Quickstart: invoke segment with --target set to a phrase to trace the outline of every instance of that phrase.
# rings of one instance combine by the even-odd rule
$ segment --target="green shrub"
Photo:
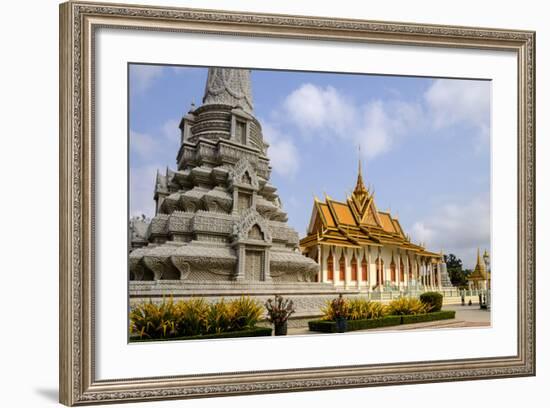
[[[193,336],[206,333],[208,324],[208,315],[210,307],[206,301],[202,298],[192,298],[188,300],[178,302],[176,305],[178,312],[176,323],[176,328],[178,336]]]
[[[140,338],[136,335],[131,336],[130,342],[138,342],[170,340],[185,340],[208,339],[232,338],[247,337],[272,336],[272,329],[263,327],[255,327],[255,328],[246,330],[234,331],[223,332],[219,333],[211,333],[202,335],[190,336],[168,338],[150,339],[144,338]]]
[[[456,312],[451,310],[446,310],[442,311],[423,314],[415,315],[402,316],[401,324],[406,324],[426,322],[449,319],[454,319]]]
[[[208,334],[217,334],[234,331],[253,329],[262,317],[263,309],[261,303],[248,297],[243,297],[227,302],[223,300],[209,305],[203,298],[192,298],[174,303],[172,299],[164,300],[159,305],[150,301],[134,306],[130,312],[130,335],[142,339],[151,339],[172,338],[188,336],[196,336]]]
[[[339,297],[326,302],[325,307],[321,309],[322,315],[322,320],[334,320],[338,317],[349,318],[349,302],[346,298],[345,300],[340,293]]]
[[[231,323],[232,323],[228,304],[222,299],[218,302],[210,305],[207,317],[207,333],[219,333],[226,332],[231,330]]]
[[[349,301],[348,308],[348,319],[351,320],[374,319],[382,317],[387,314],[387,309],[382,303],[378,302],[370,301],[366,299],[362,298],[354,298]]]
[[[347,331],[352,331],[369,329],[399,325],[401,321],[401,316],[384,316],[384,317],[372,319],[354,320],[348,320],[347,325]],[[337,328],[335,321],[322,320],[308,321],[309,330],[327,333],[337,333]]]
[[[229,303],[229,314],[231,321],[231,330],[241,330],[253,328],[262,317],[263,313],[263,307],[261,303],[249,297],[242,296],[239,298],[234,300]]]
[[[151,301],[140,304],[131,309],[130,314],[130,333],[138,335],[142,338],[158,339],[164,337],[173,337],[177,335],[176,321],[178,314],[177,308],[171,298],[167,300],[163,299],[162,303],[158,304],[152,303]]]
[[[443,302],[443,295],[437,292],[426,292],[420,295],[420,301],[426,305],[427,305],[429,312],[437,312],[441,310]]]
[[[455,318],[455,311],[450,311],[446,310],[444,311],[412,315],[389,315],[379,318],[374,319],[352,320],[348,320],[347,325],[347,331],[365,330],[370,329],[393,326],[404,324],[418,323],[434,321],[438,320],[451,319]],[[309,330],[326,333],[336,333],[337,331],[336,321],[320,320],[308,321]]]
[[[387,307],[388,314],[393,315],[413,315],[426,313],[428,310],[427,306],[417,298],[407,297],[402,297],[397,299],[392,300]]]

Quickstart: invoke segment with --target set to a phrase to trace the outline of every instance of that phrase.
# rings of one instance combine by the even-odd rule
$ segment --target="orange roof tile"
[[[339,222],[340,223],[348,225],[356,225],[356,223],[352,213],[348,205],[341,203],[332,201],[331,203],[335,212],[336,217]]]
[[[320,208],[325,220],[328,227],[335,227],[336,225],[327,204],[323,203],[319,203],[319,208]]]
[[[380,212],[379,210],[379,216],[381,221],[382,227],[385,231],[392,233],[396,232],[390,215],[388,214],[390,213]]]

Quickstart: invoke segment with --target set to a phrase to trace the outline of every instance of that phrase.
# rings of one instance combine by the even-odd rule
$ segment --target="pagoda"
[[[473,272],[467,278],[470,286],[472,289],[485,290],[489,289],[490,285],[490,272],[488,272],[485,263],[481,260],[479,247],[477,251],[476,265]],[[487,251],[485,251],[483,258],[488,257]]]
[[[181,143],[176,157],[177,167],[157,174],[154,189],[155,213],[148,226],[145,246],[142,241],[129,255],[130,295],[138,298],[178,293],[196,295],[230,289],[235,293],[249,293],[250,285],[308,282],[314,281],[318,266],[316,262],[300,253],[298,233],[287,224],[287,217],[276,189],[270,182],[271,169],[268,154],[268,144],[263,138],[261,125],[254,115],[250,71],[244,69],[210,68],[201,106],[192,109],[180,121]],[[161,289],[150,282],[166,283]],[[195,292],[184,292],[191,287]]]
[[[442,252],[438,253],[427,250],[423,244],[411,242],[410,236],[405,233],[397,217],[378,209],[375,203],[374,194],[364,184],[360,159],[356,184],[351,195],[344,201],[337,201],[326,195],[324,202],[315,197],[307,235],[300,242],[300,247],[305,255],[317,260],[319,265],[318,281],[346,289],[356,288],[361,291],[416,290],[437,290],[452,286],[448,276]]]

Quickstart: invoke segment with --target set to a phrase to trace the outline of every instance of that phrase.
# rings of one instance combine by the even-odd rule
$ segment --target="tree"
[[[447,271],[452,284],[457,287],[464,288],[468,286],[468,279],[467,281],[468,272],[463,269],[463,265],[461,260],[453,254],[444,255],[444,260],[447,266]]]

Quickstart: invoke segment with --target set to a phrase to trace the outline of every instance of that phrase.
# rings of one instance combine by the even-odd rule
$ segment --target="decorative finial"
[[[358,172],[356,185],[354,190],[351,195],[356,199],[360,206],[363,204],[368,197],[368,191],[364,183],[362,175],[362,166],[360,152],[360,144],[358,147],[359,158],[358,156]]]

